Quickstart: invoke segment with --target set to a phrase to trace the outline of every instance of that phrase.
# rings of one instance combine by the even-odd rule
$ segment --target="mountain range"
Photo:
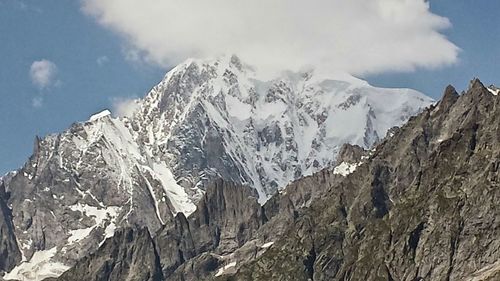
[[[498,90],[474,80],[468,92],[460,96],[450,86],[439,103],[415,91],[404,89],[378,89],[352,76],[326,78],[311,71],[302,73],[286,72],[272,80],[262,79],[252,67],[233,56],[210,60],[189,60],[176,67],[124,116],[114,117],[107,110],[92,116],[87,122],[77,123],[63,133],[35,139],[34,153],[24,167],[2,178],[0,186],[0,271],[6,271],[4,279],[41,280],[46,277],[61,280],[277,280],[418,280],[422,278],[453,280],[497,273],[498,241],[497,207],[493,203],[498,196],[499,122]],[[472,236],[484,245],[473,250]],[[479,199],[487,195],[490,201]]]

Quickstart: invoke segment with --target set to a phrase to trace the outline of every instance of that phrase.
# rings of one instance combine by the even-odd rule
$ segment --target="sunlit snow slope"
[[[367,148],[383,137],[391,127],[399,125],[433,101],[429,98],[415,91],[404,89],[381,89],[372,87],[365,82],[353,77],[343,77],[344,81],[317,77],[313,72],[301,73],[284,72],[282,76],[270,81],[259,80],[256,72],[234,56],[226,59],[202,61],[189,60],[173,69],[140,103],[140,107],[134,115],[123,122],[131,129],[134,139],[147,153],[154,162],[165,163],[192,199],[199,197],[199,189],[208,179],[219,176],[255,187],[263,201],[271,194],[291,181],[332,165],[339,147],[344,143],[356,144]]]

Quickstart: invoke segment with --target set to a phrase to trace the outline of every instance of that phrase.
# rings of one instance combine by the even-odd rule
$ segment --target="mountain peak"
[[[252,187],[258,195],[261,204],[290,182],[336,164],[336,156],[345,142],[367,149],[381,139],[390,128],[401,125],[434,101],[419,92],[406,89],[379,89],[352,77],[324,77],[312,71],[300,72],[286,71],[270,80],[260,78],[258,72],[235,56],[204,60],[188,60],[174,68],[144,98],[137,101],[137,109],[128,118],[114,118],[106,111],[93,115],[90,122],[79,123],[62,133],[41,139],[32,157],[6,187],[11,193],[10,200],[16,232],[22,254],[28,261],[43,254],[55,265],[62,259],[70,266],[76,259],[93,251],[118,228],[139,225],[147,227],[150,233],[154,233],[173,220],[179,212],[187,216],[196,210],[195,204],[203,198],[208,184],[218,178],[238,184]],[[33,262],[17,268],[15,272],[21,276],[40,265]],[[346,152],[345,157],[357,158],[360,154],[357,147],[350,153]]]
[[[89,119],[89,122],[93,122],[99,119],[106,117],[111,116],[111,112],[107,109],[106,109],[102,111],[92,115]]]
[[[443,110],[449,109],[458,99],[459,95],[455,88],[452,85],[448,85],[445,90],[443,95],[439,103],[439,108]]]
[[[480,89],[485,89],[485,87],[483,83],[481,82],[479,78],[474,78],[470,81],[469,85],[469,89],[471,90]]]
[[[490,103],[492,98],[496,97],[500,91],[494,86],[486,87],[479,79],[475,78],[470,83],[466,95],[476,103],[486,103],[486,104]]]

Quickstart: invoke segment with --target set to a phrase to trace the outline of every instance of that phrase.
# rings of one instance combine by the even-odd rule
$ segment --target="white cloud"
[[[56,80],[57,72],[57,66],[52,62],[43,58],[42,60],[36,61],[33,62],[30,68],[30,76],[33,84],[39,88],[39,89],[43,89],[52,86],[60,84],[60,81]]]
[[[19,0],[15,1],[14,1],[20,9],[25,10],[29,7],[23,2]]]
[[[44,11],[38,7],[34,5],[36,5],[35,3],[31,3],[27,4],[25,0],[0,0],[0,5],[2,5],[7,4],[16,9],[26,12],[32,12],[41,13]],[[29,2],[33,2],[35,1],[31,1]]]
[[[39,108],[43,106],[43,97],[39,96],[41,97],[36,97],[32,99],[32,106],[36,108]]]
[[[133,115],[133,114],[139,107],[138,99],[135,97],[130,97],[126,98],[122,97],[114,97],[110,99],[111,103],[112,111],[113,115],[119,117],[129,117]]]
[[[141,63],[142,61],[141,57],[142,58],[144,55],[145,54],[141,54],[141,51],[133,47],[127,46],[122,48],[122,53],[125,59],[126,60],[130,62],[137,63]]]
[[[101,24],[123,35],[133,52],[128,54],[135,59],[139,53],[146,61],[169,67],[189,57],[211,57],[223,54],[237,54],[245,61],[267,70],[299,69],[305,66],[312,66],[328,71],[345,71],[359,75],[388,71],[406,71],[421,67],[432,68],[451,64],[456,62],[459,49],[440,32],[450,26],[448,19],[435,15],[430,11],[428,2],[421,0],[317,0],[313,1],[293,0],[219,0],[204,1],[186,0],[181,1],[169,0],[82,0],[82,11],[92,16]]]
[[[109,62],[109,58],[106,56],[101,56],[96,59],[96,63],[100,66],[102,66],[108,63]]]

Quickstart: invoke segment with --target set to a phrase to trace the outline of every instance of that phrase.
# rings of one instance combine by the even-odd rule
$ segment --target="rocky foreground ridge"
[[[369,152],[355,146],[344,146],[337,168],[324,170],[299,180],[271,198],[262,206],[258,204],[255,192],[221,180],[211,185],[199,203],[196,211],[187,218],[182,214],[177,214],[174,220],[154,234],[146,230],[128,229],[119,231],[93,254],[81,260],[57,280],[187,280],[499,280],[500,272],[500,96],[475,79],[466,93],[459,95],[452,86],[447,88],[441,101],[415,117]]]

